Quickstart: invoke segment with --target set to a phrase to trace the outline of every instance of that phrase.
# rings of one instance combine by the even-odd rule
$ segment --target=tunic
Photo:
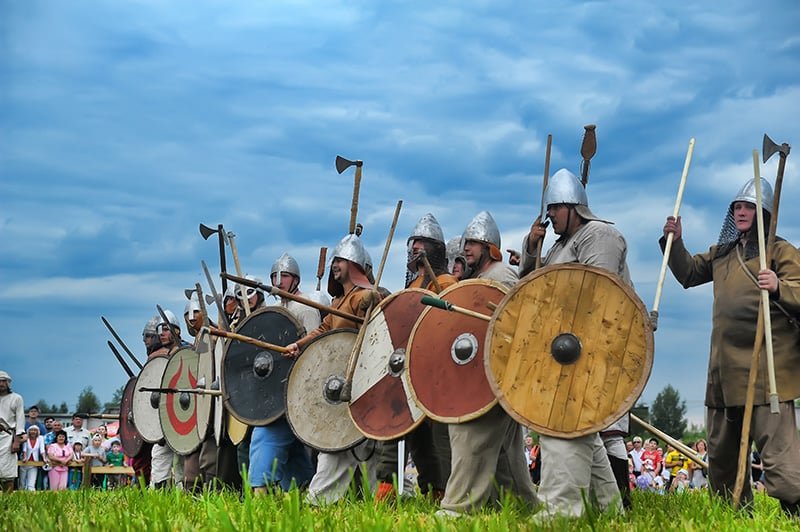
[[[0,415],[12,429],[15,435],[19,436],[24,434],[25,414],[22,396],[14,392],[10,392],[0,397]],[[12,436],[5,432],[0,432],[0,479],[13,479],[18,477],[17,458],[16,454],[11,452]]]

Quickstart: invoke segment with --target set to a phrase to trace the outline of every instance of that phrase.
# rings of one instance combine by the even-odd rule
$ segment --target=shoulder
[[[612,224],[596,220],[592,220],[585,224],[581,234],[584,238],[613,238],[625,240],[621,232]]]

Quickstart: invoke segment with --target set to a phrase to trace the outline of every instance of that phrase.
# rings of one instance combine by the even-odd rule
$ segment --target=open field
[[[434,516],[437,506],[421,498],[405,499],[396,504],[381,503],[370,500],[349,500],[324,508],[313,508],[303,502],[301,493],[295,491],[256,498],[230,493],[207,493],[195,496],[179,491],[150,491],[131,488],[107,492],[88,490],[69,492],[49,492],[0,494],[0,530],[28,531],[51,530],[264,530],[366,530],[375,531],[418,530],[605,530],[636,531],[691,530],[714,532],[764,530],[799,530],[800,520],[785,518],[776,501],[763,496],[757,497],[752,515],[734,511],[704,492],[664,495],[636,492],[634,501],[635,509],[626,516],[590,515],[576,521],[557,520],[544,527],[534,524],[532,512],[513,501],[507,501],[501,509],[458,519],[447,519]]]

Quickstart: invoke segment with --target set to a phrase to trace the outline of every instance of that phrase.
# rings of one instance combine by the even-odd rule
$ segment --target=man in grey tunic
[[[22,437],[25,433],[25,414],[22,396],[11,391],[11,377],[7,372],[0,370],[0,419],[2,419],[0,430],[0,489],[8,492],[13,491],[18,475],[17,453],[22,442]]]
[[[524,454],[524,443],[520,426],[498,404],[479,418],[464,423],[448,425],[451,449],[451,472],[441,504],[441,514],[453,516],[479,509],[488,502],[495,503],[500,499],[496,487],[506,489],[532,505],[537,504],[537,499]],[[471,278],[490,279],[511,287],[518,281],[517,273],[502,262],[500,232],[490,212],[484,211],[475,216],[463,233],[464,256],[471,271]]]
[[[622,234],[605,221],[596,217],[589,208],[587,195],[577,176],[565,169],[561,169],[550,178],[543,200],[554,231],[559,237],[542,261],[543,265],[577,263],[599,267],[617,275],[630,285],[630,277],[626,261],[627,245]],[[539,495],[547,507],[539,519],[555,515],[579,517],[584,513],[584,500],[596,500],[602,509],[611,508],[622,509],[620,495],[603,442],[598,433],[571,439],[564,439],[542,435],[540,440],[542,459],[542,474]],[[523,242],[520,272],[523,276],[535,268],[537,243],[545,234],[546,225],[537,219]]]

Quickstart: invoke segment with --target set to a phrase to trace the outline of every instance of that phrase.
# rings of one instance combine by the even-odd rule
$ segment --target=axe
[[[218,234],[219,244],[220,264],[221,272],[226,272],[226,264],[225,241],[225,232],[222,224],[219,224],[217,229],[213,229],[200,223],[199,228],[200,233],[204,240],[207,240],[212,234],[216,233]],[[227,291],[227,282],[223,277],[222,288],[223,293]]]
[[[473,310],[455,305],[448,301],[435,297],[426,295],[421,298],[421,303],[439,309],[453,312],[483,320],[488,322],[491,321],[491,316],[474,311]]]
[[[187,299],[187,300],[191,300],[193,294],[197,293],[197,290],[193,288],[189,289],[184,289],[184,293]],[[206,294],[204,297],[205,304],[209,305],[215,302],[213,296]]]
[[[326,260],[327,252],[327,247],[321,247],[320,250],[318,266],[317,273],[317,280],[316,291],[320,293],[321,287],[321,280],[324,275],[325,271]]]
[[[230,328],[225,311],[224,310],[222,297],[218,294],[212,277],[205,262],[201,260],[201,265],[213,295],[214,300],[216,303],[219,315],[219,320],[224,329],[228,329]],[[223,286],[225,283],[223,280]]]
[[[736,480],[732,496],[734,504],[738,508],[745,480],[748,462],[750,443],[750,426],[754,401],[755,388],[760,362],[761,348],[766,331],[766,319],[769,314],[769,306],[765,307],[762,301],[759,311],[756,329],[756,334],[749,375],[744,409]],[[773,208],[765,251],[759,250],[760,257],[764,257],[763,264],[771,264],[771,255],[775,240],[779,206],[786,161],[790,151],[790,145],[786,143],[779,145],[775,144],[765,133],[762,145],[762,161],[766,162],[776,152],[780,154],[780,160],[774,188]],[[774,366],[773,373],[769,375],[771,412],[774,412],[773,403]],[[754,151],[754,168],[759,188],[757,152]],[[761,215],[761,210],[757,208],[757,215]],[[771,368],[768,359],[768,373]],[[764,233],[759,229],[760,237]]]
[[[363,161],[359,160],[351,161],[342,157],[337,154],[335,161],[335,166],[338,173],[341,174],[349,167],[354,165],[356,166],[354,183],[353,196],[351,206],[351,212],[349,228],[349,233],[353,235],[356,231],[356,221],[358,209],[359,194],[362,172]]]
[[[596,141],[596,125],[592,124],[584,126],[585,131],[581,148],[581,155],[583,159],[581,167],[581,181],[585,189],[588,182],[590,167],[590,161],[596,153],[597,146]]]

